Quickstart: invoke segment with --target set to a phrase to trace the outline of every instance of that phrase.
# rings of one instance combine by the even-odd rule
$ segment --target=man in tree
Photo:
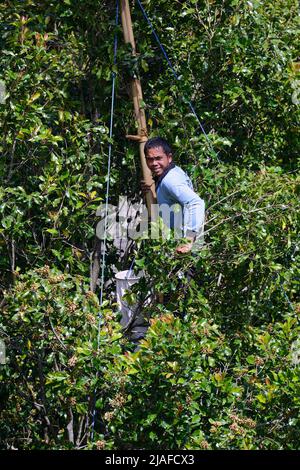
[[[147,141],[144,149],[146,162],[154,177],[157,199],[164,223],[170,227],[178,230],[180,228],[183,237],[187,239],[187,243],[182,244],[177,247],[176,252],[180,254],[188,253],[192,248],[194,242],[203,232],[205,213],[205,205],[203,200],[194,192],[192,182],[186,173],[173,162],[173,156],[171,147],[166,140],[160,137],[154,137]],[[178,203],[181,207],[181,211],[180,218],[182,221],[181,227],[178,226],[175,208]],[[161,209],[167,206],[171,209],[168,213],[169,217],[163,217],[164,211]],[[150,190],[150,186],[146,185],[142,180],[142,189],[144,193]]]

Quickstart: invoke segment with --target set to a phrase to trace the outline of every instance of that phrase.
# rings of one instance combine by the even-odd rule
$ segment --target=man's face
[[[146,158],[146,162],[148,167],[155,176],[160,176],[163,172],[169,165],[172,161],[172,155],[170,154],[166,154],[161,146],[158,147],[150,149],[145,157]]]

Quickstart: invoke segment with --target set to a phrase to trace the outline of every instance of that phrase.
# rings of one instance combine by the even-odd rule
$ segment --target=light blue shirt
[[[159,183],[156,191],[158,204],[159,204],[160,215],[163,219],[166,225],[182,232],[182,236],[198,236],[203,234],[205,214],[205,203],[194,191],[192,183],[187,174],[180,167],[176,166],[168,171],[168,172]],[[174,208],[177,203],[178,210]]]

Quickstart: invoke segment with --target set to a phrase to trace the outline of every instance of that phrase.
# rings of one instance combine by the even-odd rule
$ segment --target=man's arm
[[[167,190],[172,198],[182,206],[184,219],[183,224],[183,229],[185,237],[191,241],[184,245],[179,246],[176,251],[179,253],[185,253],[191,250],[195,238],[200,235],[203,231],[205,216],[205,202],[196,194],[194,190],[185,183],[176,184],[175,180],[173,184],[168,184]]]

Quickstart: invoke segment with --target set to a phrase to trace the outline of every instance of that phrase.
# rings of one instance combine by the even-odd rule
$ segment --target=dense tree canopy
[[[1,301],[0,338],[6,349],[6,363],[0,365],[1,448],[36,449],[299,449],[299,423],[299,315],[300,311],[299,174],[299,9],[297,0],[186,0],[182,1],[150,0],[142,1],[180,79],[175,80],[135,0],[130,2],[139,55],[133,58],[129,47],[123,44],[121,26],[115,29],[115,1],[67,0],[11,0],[0,4],[0,81],[6,87],[0,103],[1,138],[0,143],[0,233]],[[196,261],[192,256],[175,257],[173,240],[149,240],[137,243],[128,256],[136,255],[136,267],[146,273],[130,294],[134,301],[151,288],[166,295],[167,305],[154,301],[143,309],[152,324],[137,353],[120,327],[114,296],[114,283],[107,286],[101,311],[98,298],[90,289],[90,274],[95,244],[96,208],[105,200],[112,72],[116,74],[116,99],[110,191],[110,202],[115,205],[122,194],[133,200],[140,198],[138,147],[124,138],[137,130],[129,90],[130,77],[140,76],[143,87],[145,108],[150,135],[163,135],[173,144],[176,162],[189,173],[207,208],[205,245]],[[113,244],[109,244],[105,279],[113,278],[113,267],[126,269],[128,258],[120,259]],[[192,102],[210,140],[209,146],[187,102]],[[113,65],[114,34],[118,37],[117,65]],[[192,264],[196,274],[191,282],[183,281]]]

